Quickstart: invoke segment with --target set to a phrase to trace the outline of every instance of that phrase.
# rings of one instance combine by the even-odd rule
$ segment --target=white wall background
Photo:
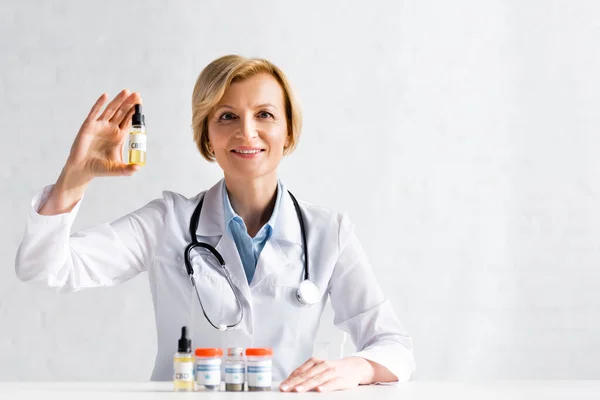
[[[56,180],[80,123],[99,94],[106,90],[112,97],[123,87],[143,93],[149,135],[149,164],[133,178],[98,179],[91,185],[75,229],[119,217],[171,189],[190,196],[212,185],[220,176],[220,169],[201,160],[190,137],[190,98],[196,76],[213,58],[230,53],[266,57],[282,67],[293,82],[305,109],[305,127],[299,150],[282,164],[281,176],[300,198],[351,213],[381,283],[415,342],[418,379],[600,379],[600,134],[600,1],[537,1],[423,0],[278,2],[258,1],[1,1],[0,9],[0,380],[147,380],[155,355],[155,332],[147,276],[140,276],[121,286],[62,295],[17,281],[14,272],[14,258],[24,227],[30,199],[36,190]],[[325,325],[325,337],[334,333]]]

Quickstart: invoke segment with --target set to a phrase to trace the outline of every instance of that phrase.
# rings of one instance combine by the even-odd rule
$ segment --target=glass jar
[[[223,354],[222,348],[198,348],[195,352],[196,357],[195,361],[196,369],[195,367],[196,389],[200,389],[203,388],[208,391],[217,391],[220,389],[221,377],[221,361]]]
[[[247,348],[246,352],[248,391],[270,391],[272,382],[272,362],[273,352],[271,348]]]
[[[228,348],[227,357],[225,360],[225,390],[235,392],[244,391],[245,371],[244,348]]]

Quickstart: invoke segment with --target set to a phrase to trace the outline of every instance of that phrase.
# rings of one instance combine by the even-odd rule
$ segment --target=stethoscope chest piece
[[[309,306],[313,305],[319,302],[321,295],[319,288],[310,280],[305,280],[301,282],[301,283],[296,293],[296,297],[301,304]]]

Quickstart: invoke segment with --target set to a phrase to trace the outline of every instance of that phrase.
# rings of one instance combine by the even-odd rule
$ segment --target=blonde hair
[[[244,80],[261,73],[268,73],[277,80],[283,91],[284,97],[285,113],[287,124],[288,145],[284,149],[284,155],[291,153],[297,146],[301,130],[302,120],[301,108],[284,73],[276,66],[267,60],[258,58],[248,58],[237,55],[226,55],[213,61],[203,69],[198,78],[194,87],[192,98],[192,123],[194,140],[202,156],[211,163],[216,160],[209,147],[208,128],[208,120],[215,107],[222,98],[226,90],[232,83]]]

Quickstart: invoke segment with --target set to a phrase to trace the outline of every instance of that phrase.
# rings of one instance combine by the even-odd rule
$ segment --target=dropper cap
[[[187,327],[183,325],[181,332],[181,337],[178,342],[178,352],[181,353],[191,353],[191,339],[188,338],[187,331]]]
[[[142,113],[142,105],[140,104],[135,104],[135,109],[134,113],[132,117],[132,125],[145,125],[145,118],[143,114]]]

